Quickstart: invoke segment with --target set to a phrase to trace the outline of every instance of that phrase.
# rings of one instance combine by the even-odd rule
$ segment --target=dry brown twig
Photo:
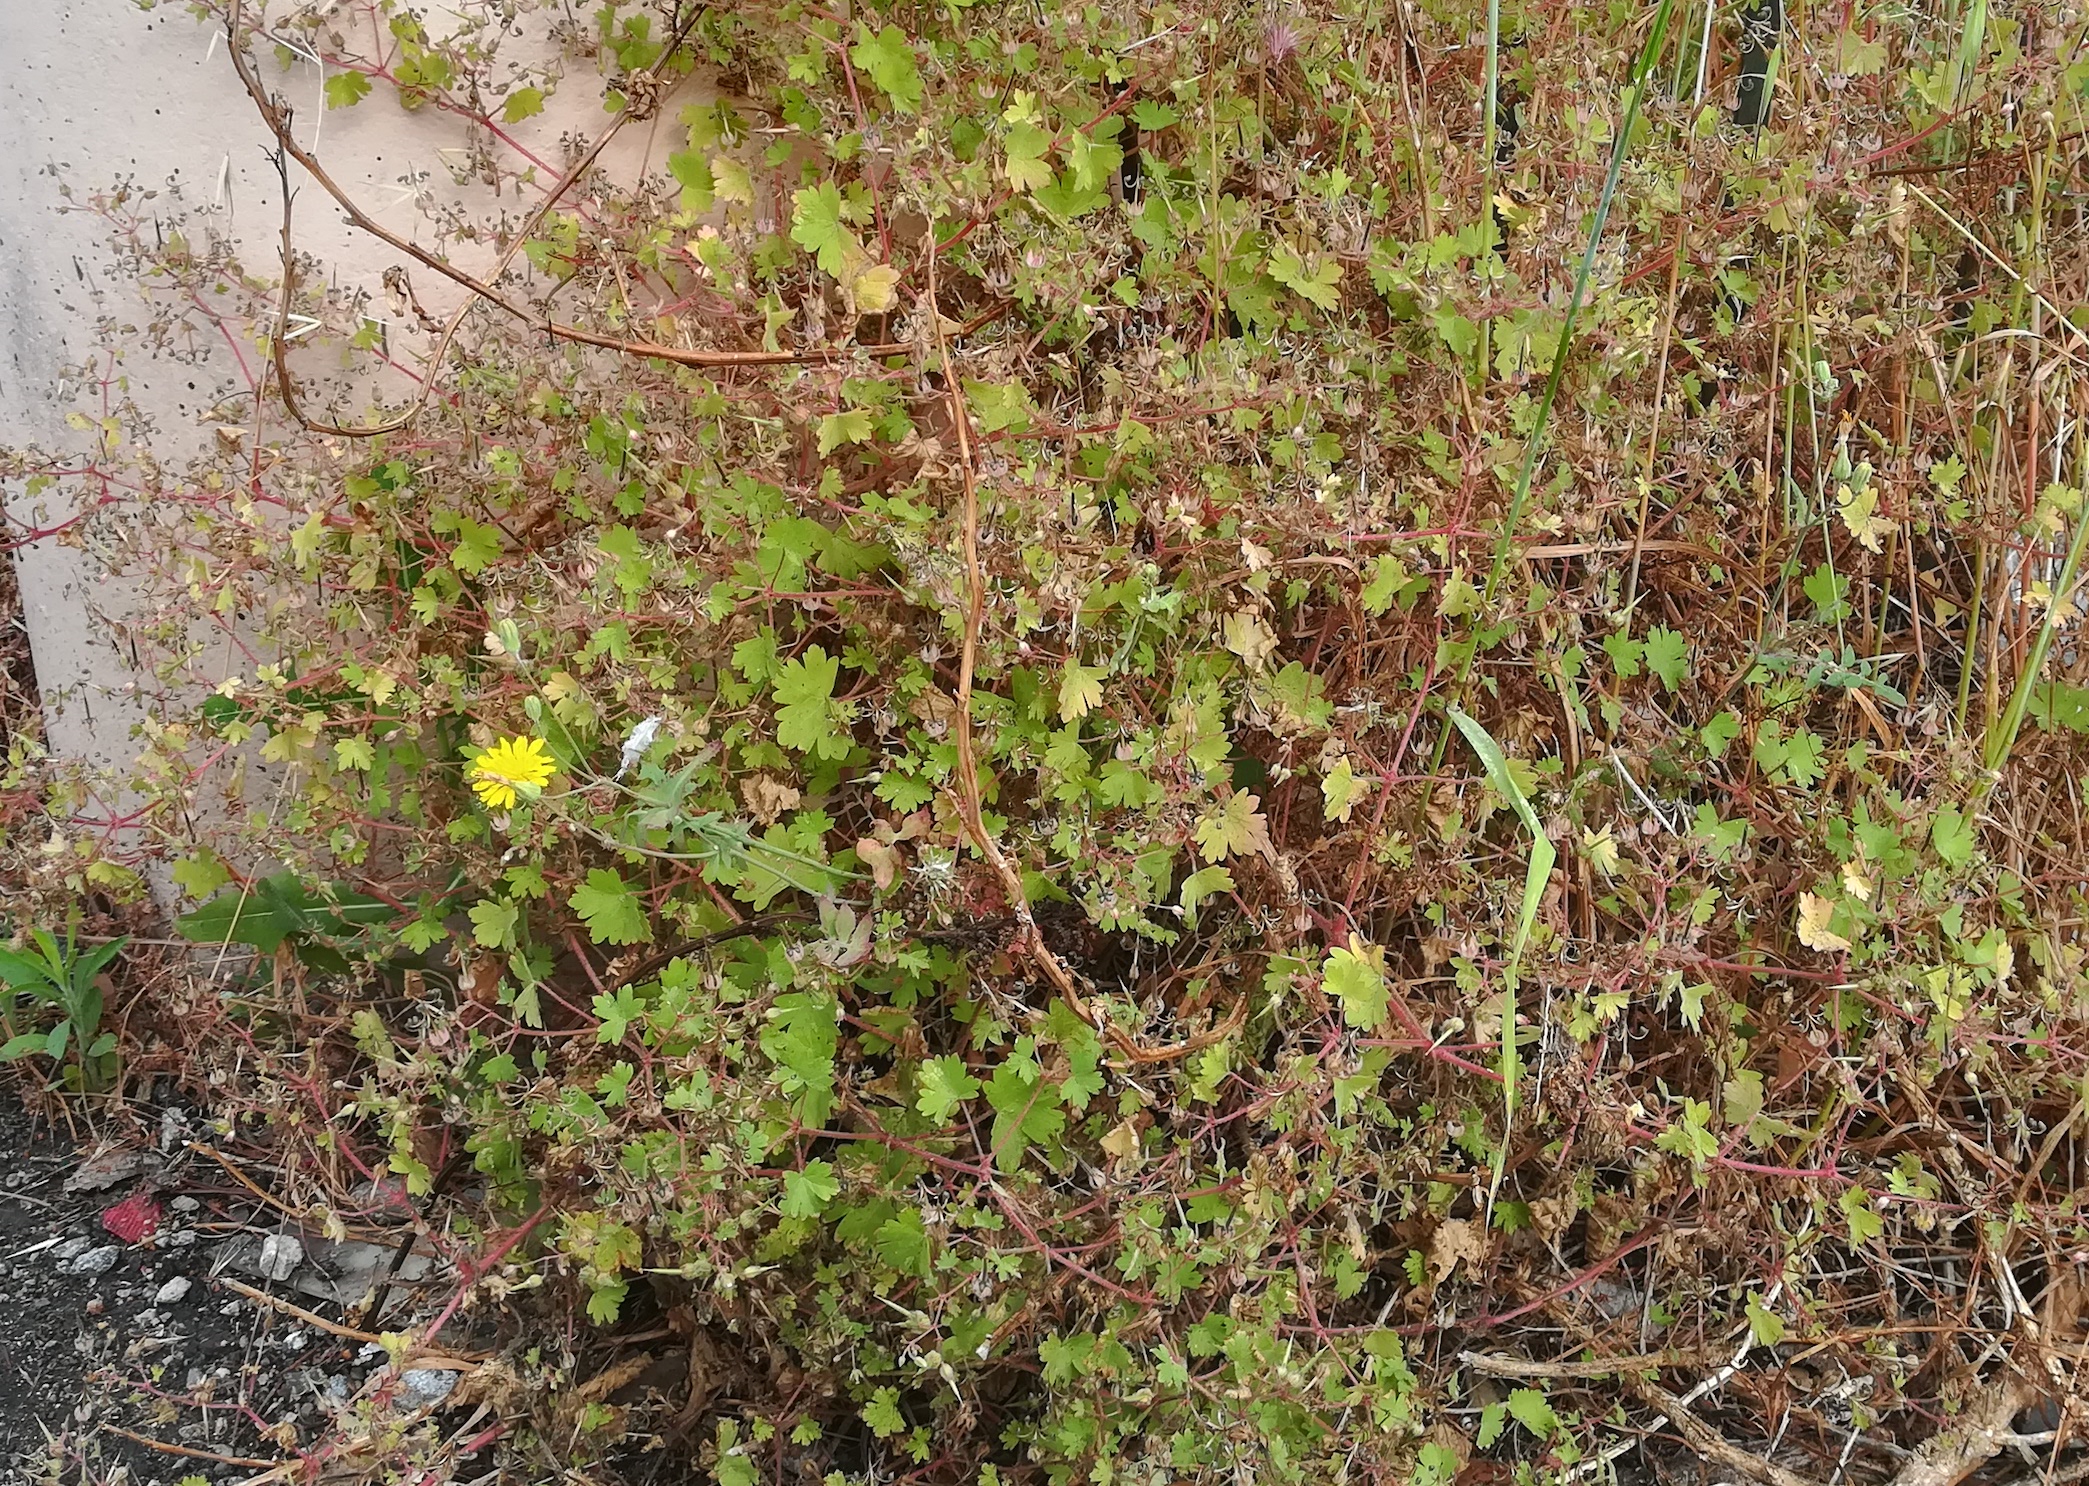
[[[1732,1443],[1693,1413],[1687,1400],[1628,1369],[1618,1374],[1625,1386],[1661,1414],[1661,1420],[1674,1426],[1700,1455],[1766,1486],[1819,1486],[1816,1482]],[[1578,1316],[1562,1299],[1553,1299],[1544,1308],[1582,1344],[1593,1347],[1594,1338]]]
[[[103,1423],[97,1426],[100,1431],[112,1434],[167,1455],[251,1469],[281,1469],[282,1462],[219,1453],[166,1442],[110,1423]]]
[[[288,362],[286,333],[298,279],[292,233],[293,199],[285,153],[279,148],[276,159],[282,194],[282,286],[275,334],[271,338],[271,352],[280,394],[287,411],[306,431],[349,438],[377,437],[409,428],[417,421],[434,392],[451,344],[478,299],[470,297],[454,311],[430,352],[418,393],[405,413],[384,423],[354,429],[315,419],[305,412]],[[628,109],[621,111],[583,155],[561,176],[495,263],[490,279],[497,283],[567,190],[578,181],[636,112]],[[669,55],[685,36],[694,16],[672,40],[664,55]]]
[[[1636,1354],[1616,1358],[1570,1359],[1546,1361],[1466,1350],[1459,1354],[1459,1362],[1477,1372],[1496,1377],[1536,1379],[1600,1379],[1627,1372],[1661,1368],[1684,1368],[1718,1364],[1722,1359],[1705,1350],[1673,1350]]]
[[[275,1295],[226,1276],[218,1276],[215,1283],[259,1304],[265,1305],[310,1326],[345,1339],[366,1343],[383,1343],[382,1335],[335,1322]],[[440,1370],[469,1371],[477,1367],[482,1358],[446,1352],[421,1352],[417,1350],[409,1354],[414,1365]]]
[[[2070,1274],[2055,1280],[2047,1289],[2042,1323],[2022,1314],[2018,1319],[2028,1345],[2020,1349],[2002,1346],[2003,1372],[1947,1426],[1917,1447],[1889,1486],[1953,1486],[2014,1441],[2013,1420],[2026,1408],[2044,1396],[2065,1396],[2071,1388],[2052,1342],[2075,1329],[2083,1310],[2084,1282]],[[2078,1342],[2070,1348],[2077,1364],[2089,1348]]]
[[[2005,1357],[2004,1372],[1946,1427],[1913,1450],[1888,1486],[1954,1486],[2017,1438],[2011,1426],[2017,1415],[2041,1397],[2068,1390],[2064,1368],[2046,1343],[2074,1327],[2082,1311],[2084,1285],[2070,1277],[2048,1287],[2042,1324],[2025,1315],[2020,1318],[2028,1355],[2038,1360],[2027,1366]],[[1616,1372],[1625,1386],[1662,1414],[1701,1455],[1767,1486],[1818,1486],[1813,1480],[1735,1445],[1693,1413],[1687,1400],[1640,1376],[1633,1364],[1662,1365],[1658,1355],[1581,1364],[1537,1363],[1465,1352],[1460,1359],[1477,1370],[1508,1376],[1594,1376],[1596,1367]],[[1572,1310],[1556,1302],[1546,1308],[1580,1341],[1591,1346],[1594,1339]],[[2080,1357],[2089,1347],[2079,1342],[2071,1349]]]
[[[1654,1383],[1626,1373],[1623,1380],[1629,1388],[1661,1413],[1701,1455],[1767,1486],[1818,1486],[1813,1480],[1735,1445],[1697,1417],[1682,1399]]]

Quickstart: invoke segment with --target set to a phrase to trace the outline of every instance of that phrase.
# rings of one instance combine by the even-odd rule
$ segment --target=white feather
[[[657,737],[662,719],[657,714],[645,718],[633,728],[623,743],[619,768],[615,777],[620,780],[641,758]]]

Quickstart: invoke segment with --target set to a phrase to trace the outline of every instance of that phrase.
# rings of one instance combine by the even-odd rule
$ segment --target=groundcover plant
[[[291,1431],[275,1447],[310,1477],[634,1479],[693,1460],[718,1481],[1884,1481],[2077,1480],[2085,1244],[2075,1198],[2086,1082],[2079,571],[2089,351],[2083,169],[2089,14],[2081,5],[1437,1],[1288,5],[882,3],[202,4],[228,103],[269,126],[286,183],[282,245],[240,256],[203,221],[169,234],[134,190],[95,197],[150,312],[111,330],[83,452],[7,456],[64,530],[142,585],[134,639],[170,690],[142,740],[122,834],[81,825],[92,783],[14,738],[1,821],[25,933],[86,892],[141,903],[149,860],[169,862],[186,940],[137,1014],[307,1212],[373,1173],[401,1181],[452,1267],[385,1338],[397,1362],[470,1338],[489,1412],[466,1440],[433,1413]],[[503,204],[388,229],[315,147],[315,63],[327,111],[419,110],[456,133],[451,166]],[[124,400],[124,370],[196,337],[231,345],[245,377],[207,455],[170,464]],[[61,1098],[123,1098],[131,1059],[9,975],[8,1048]],[[398,270],[393,306],[334,287],[300,245],[313,215],[346,216]],[[578,95],[581,124],[535,155],[516,132]],[[652,172],[610,170],[611,140],[656,139]],[[531,25],[556,43],[541,67],[504,52]],[[686,1356],[655,1388],[630,1362]]]

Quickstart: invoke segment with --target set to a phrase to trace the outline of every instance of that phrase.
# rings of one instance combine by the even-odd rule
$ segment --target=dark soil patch
[[[207,1166],[142,1146],[123,1153],[145,1168],[98,1190],[66,1190],[95,1152],[32,1120],[10,1094],[0,1094],[0,1366],[0,1483],[122,1481],[142,1486],[200,1476],[213,1484],[243,1479],[287,1456],[259,1427],[288,1422],[307,1440],[346,1407],[384,1360],[372,1347],[322,1331],[286,1311],[237,1293],[227,1279],[263,1288],[263,1277],[226,1266],[237,1248],[275,1230],[267,1215]],[[131,1243],[109,1229],[124,1227],[125,1205],[157,1209],[157,1229]],[[265,1287],[311,1309],[327,1309],[283,1286]]]

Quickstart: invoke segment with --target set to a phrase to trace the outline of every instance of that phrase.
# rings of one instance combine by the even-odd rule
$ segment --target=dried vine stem
[[[888,343],[787,352],[688,350],[650,341],[625,339],[559,322],[546,313],[517,302],[487,283],[391,231],[362,210],[322,167],[315,156],[295,141],[286,112],[269,98],[245,57],[237,36],[244,0],[232,0],[227,12],[228,47],[236,73],[283,153],[298,162],[345,213],[353,225],[489,303],[552,337],[629,355],[700,368],[737,368],[837,362],[857,355],[882,356],[905,354],[913,348],[906,343]],[[335,430],[352,436],[356,430]]]
[[[951,357],[938,303],[936,253],[932,242],[927,256],[927,294],[923,308],[934,337],[957,444],[962,493],[962,538],[966,577],[966,595],[958,683],[955,697],[958,798],[964,829],[1000,879],[1019,926],[1019,936],[1045,976],[1085,1023],[1100,1026],[1069,972],[1042,939],[1020,877],[984,823],[971,722],[971,702],[978,645],[984,617],[985,581],[979,553],[979,504],[969,427],[969,411]]]
[[[955,711],[959,810],[965,830],[998,877],[1018,923],[1018,938],[1046,978],[1082,1022],[1104,1033],[1126,1059],[1142,1065],[1173,1061],[1223,1040],[1244,1024],[1249,1000],[1244,990],[1223,1022],[1194,1037],[1156,1048],[1143,1047],[1125,1031],[1099,1015],[1082,994],[1071,973],[1045,942],[1033,915],[1020,875],[985,826],[971,722],[971,698],[985,603],[985,577],[979,553],[979,502],[967,405],[951,357],[938,304],[935,243],[930,238],[927,253],[927,295],[921,307],[933,334],[956,439],[962,492],[962,537],[966,576],[966,597]]]
[[[453,312],[429,355],[419,391],[404,415],[380,424],[350,428],[315,419],[305,411],[287,360],[287,332],[298,276],[292,233],[293,197],[282,140],[287,137],[287,119],[284,130],[276,131],[279,143],[275,158],[282,194],[282,285],[276,334],[271,338],[271,351],[280,395],[288,412],[306,431],[349,438],[375,437],[406,430],[418,420],[432,395],[450,347],[477,299],[469,298]],[[627,106],[553,186],[495,263],[490,280],[497,283],[561,198],[586,172],[627,122],[639,114]],[[676,32],[661,55],[672,57],[701,13],[695,10]],[[232,0],[235,15],[241,0]]]

